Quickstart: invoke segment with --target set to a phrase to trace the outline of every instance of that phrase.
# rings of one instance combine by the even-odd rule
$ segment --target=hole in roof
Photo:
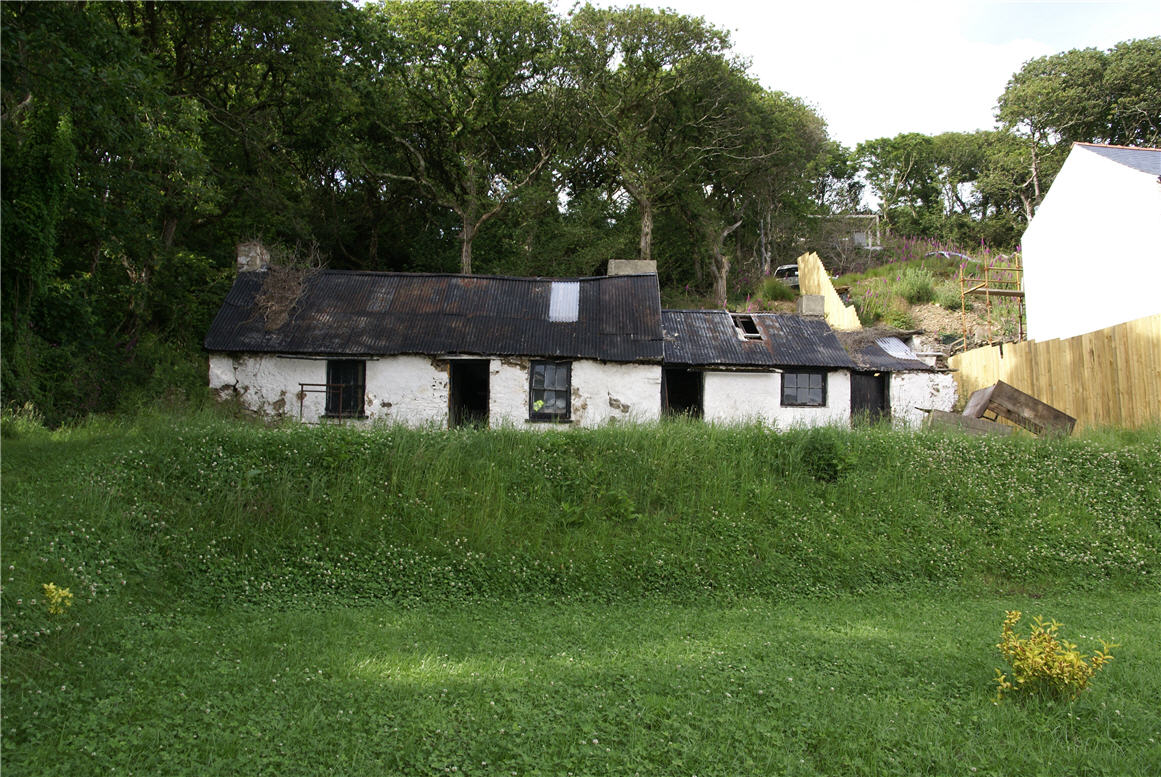
[[[756,324],[755,320],[751,315],[737,314],[732,314],[732,318],[734,325],[745,339],[761,339],[762,335]]]

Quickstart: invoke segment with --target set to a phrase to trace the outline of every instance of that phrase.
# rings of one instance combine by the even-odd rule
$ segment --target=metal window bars
[[[323,417],[335,419],[341,421],[348,418],[359,418],[363,417],[361,406],[355,409],[347,410],[344,400],[344,391],[358,391],[362,386],[340,383],[299,383],[300,389],[297,396],[299,401],[299,420],[303,420],[305,399],[308,394],[315,393],[321,393],[326,395]],[[331,402],[333,396],[335,402]]]

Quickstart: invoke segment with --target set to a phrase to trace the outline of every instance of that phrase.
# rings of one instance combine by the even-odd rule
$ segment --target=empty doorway
[[[449,421],[449,427],[467,426],[487,426],[489,410],[489,359],[455,359],[450,362]]]
[[[665,368],[663,372],[662,391],[662,412],[667,415],[685,415],[692,418],[703,418],[703,372],[677,368]]]

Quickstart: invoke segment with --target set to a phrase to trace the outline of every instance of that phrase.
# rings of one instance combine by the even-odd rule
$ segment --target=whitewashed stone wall
[[[209,361],[209,387],[221,399],[237,398],[246,408],[262,415],[273,417],[299,417],[299,383],[326,383],[326,361],[289,358],[265,355],[245,355],[211,354]],[[303,413],[316,419],[322,412],[325,402],[324,394],[308,394],[303,399]]]
[[[368,419],[414,426],[447,426],[449,403],[449,371],[447,362],[424,356],[404,355],[367,360],[365,408]]]
[[[920,426],[927,414],[920,409],[932,409],[951,412],[956,404],[957,394],[956,385],[953,377],[950,373],[926,372],[894,372],[890,376],[889,394],[892,420],[897,425],[915,428]]]
[[[316,423],[324,416],[325,398],[323,391],[302,394],[300,415],[300,383],[325,384],[327,360],[269,355],[239,355],[211,354],[209,362],[209,385],[222,400],[236,396],[246,408],[266,416],[298,418],[307,423]],[[367,422],[398,423],[413,426],[447,426],[449,403],[449,361],[422,356],[395,356],[366,359],[366,389],[364,409]],[[571,421],[567,426],[596,427],[614,420],[641,422],[660,418],[661,365],[613,364],[579,359],[572,363]],[[509,424],[520,427],[543,428],[555,425],[528,422],[530,359],[492,358],[489,367],[489,424]]]
[[[236,396],[246,408],[266,416],[295,418],[314,424],[324,416],[325,394],[316,386],[300,395],[300,384],[325,384],[327,377],[327,360],[258,354],[238,355],[211,354],[208,381],[221,400]],[[448,405],[448,373],[446,364],[416,355],[366,359],[364,412],[368,421],[398,422],[416,426],[429,424],[446,425]]]
[[[660,418],[660,400],[662,376],[662,367],[658,365],[604,363],[586,360],[574,362],[572,373],[573,397],[573,419],[582,426],[598,426],[614,421],[628,421],[639,422],[654,421]]]
[[[822,407],[782,407],[781,402],[781,372],[734,372],[708,371],[704,373],[703,402],[704,417],[706,421],[729,424],[759,421],[774,428],[782,429],[801,426],[816,426],[832,424],[848,424],[850,419],[850,372],[845,370],[829,371],[827,383],[826,405]]]
[[[571,420],[567,426],[597,427],[615,420],[642,422],[657,420],[660,416],[661,366],[654,364],[617,364],[586,360],[572,361],[571,380]],[[529,372],[531,359],[523,358],[492,359],[490,371],[490,422],[493,426],[507,424],[519,427],[554,428],[564,424],[529,422]]]

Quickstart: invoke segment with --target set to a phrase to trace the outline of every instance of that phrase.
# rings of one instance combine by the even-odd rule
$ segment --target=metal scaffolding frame
[[[1014,258],[1016,264],[1008,266],[998,266],[995,262],[983,264],[983,277],[970,277],[965,275],[965,265],[960,265],[959,276],[961,296],[962,348],[966,350],[968,341],[967,300],[969,295],[981,295],[985,297],[987,330],[987,344],[994,344],[992,333],[992,298],[1008,298],[1017,300],[1017,313],[1018,339],[1022,342],[1025,338],[1025,322],[1026,312],[1024,304],[1025,294],[1023,287],[1023,270],[1018,253],[1011,257],[1002,258]]]

